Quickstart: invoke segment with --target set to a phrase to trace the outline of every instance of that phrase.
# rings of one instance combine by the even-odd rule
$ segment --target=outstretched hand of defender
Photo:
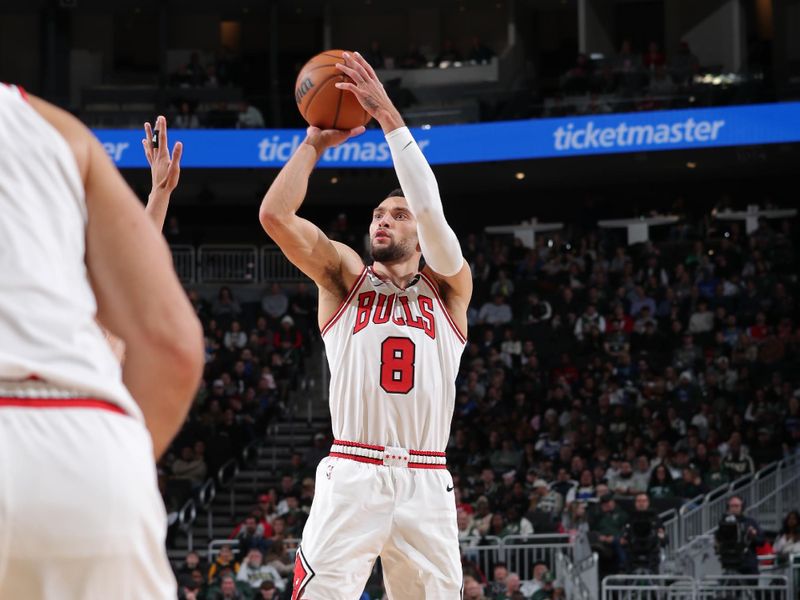
[[[154,133],[150,123],[146,121],[144,125],[146,137],[142,142],[146,158],[151,169],[152,183],[152,189],[151,194],[170,195],[177,185],[180,175],[180,163],[183,147],[182,142],[176,142],[171,155],[168,147],[167,126],[165,117],[159,116],[156,121],[155,126],[158,138],[154,138]]]
[[[353,53],[343,52],[344,63],[337,63],[336,67],[350,78],[352,82],[338,82],[334,85],[339,89],[350,91],[355,95],[362,107],[386,129],[388,123],[392,126],[402,126],[402,121],[398,112],[385,90],[371,65],[357,52]]]

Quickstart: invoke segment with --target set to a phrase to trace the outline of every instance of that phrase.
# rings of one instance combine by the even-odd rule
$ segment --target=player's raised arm
[[[149,122],[144,123],[145,137],[142,141],[144,152],[151,169],[152,185],[145,211],[159,230],[163,229],[171,194],[177,186],[180,175],[180,163],[183,147],[181,142],[176,143],[171,154],[168,147],[167,124],[165,116],[159,116],[156,121],[155,133]]]
[[[439,281],[446,284],[449,305],[451,300],[463,305],[465,312],[472,289],[472,282],[468,265],[462,255],[458,238],[445,219],[437,182],[432,170],[413,137],[386,93],[374,70],[359,53],[343,53],[345,63],[336,66],[352,79],[354,83],[344,82],[336,83],[336,87],[353,92],[365,110],[377,120],[382,128],[390,148],[397,176],[411,210],[416,218],[419,242],[424,259]],[[466,299],[466,302],[458,302],[457,298]]]
[[[308,127],[306,138],[277,176],[264,197],[259,212],[259,219],[266,232],[281,249],[290,261],[322,288],[337,294],[346,292],[348,282],[342,281],[342,274],[349,272],[353,277],[357,276],[364,265],[355,251],[340,243],[331,241],[317,226],[296,214],[305,197],[309,177],[316,163],[328,147],[339,144],[364,131],[362,126],[350,131],[328,130],[322,131],[315,127]]]

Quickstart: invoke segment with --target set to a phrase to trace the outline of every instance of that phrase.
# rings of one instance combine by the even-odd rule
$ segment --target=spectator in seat
[[[262,551],[257,548],[251,548],[247,555],[247,559],[242,565],[237,574],[237,580],[241,582],[245,582],[254,590],[259,589],[262,583],[268,580],[273,582],[278,591],[282,592],[286,588],[286,583],[275,568],[269,565],[264,565]]]
[[[240,104],[240,110],[237,117],[237,128],[262,128],[266,125],[261,111],[249,102],[246,100]]]
[[[288,313],[289,305],[289,298],[283,291],[278,283],[272,283],[270,287],[270,291],[262,298],[261,305],[264,312],[275,321],[277,321]]]
[[[259,592],[257,596],[256,595],[256,600],[278,600],[279,596],[279,592],[276,587],[273,581],[269,580],[264,580],[259,587]]]
[[[741,435],[738,431],[734,431],[730,437],[727,446],[727,452],[722,462],[722,467],[729,472],[734,480],[747,474],[755,472],[753,461],[745,447],[743,447]]]
[[[796,510],[791,510],[784,519],[780,533],[776,539],[773,548],[774,552],[783,560],[794,554],[800,554],[800,513]]]
[[[506,302],[506,298],[501,294],[496,294],[492,302],[488,302],[483,305],[480,310],[478,316],[479,323],[494,326],[500,326],[505,325],[511,322],[513,317],[510,305]]]
[[[238,318],[241,313],[241,307],[234,299],[230,288],[223,286],[220,289],[217,299],[212,306],[211,312],[213,317],[219,321],[220,325],[224,323],[228,323],[233,320]]]
[[[576,321],[574,329],[574,334],[579,341],[583,340],[584,336],[592,326],[596,327],[599,331],[605,331],[606,327],[605,319],[599,314],[594,304],[589,304],[584,312]]]
[[[263,526],[257,522],[257,518],[253,515],[248,515],[243,522],[236,526],[230,536],[231,539],[235,539],[239,541],[239,550],[241,555],[249,556],[249,551],[254,548],[263,552],[267,549],[266,536],[267,533],[272,533],[272,528],[267,532]]]
[[[232,568],[234,573],[238,573],[240,566],[239,562],[235,561],[233,552],[231,546],[225,543],[220,549],[219,553],[214,561],[210,566],[208,572],[208,584],[215,584],[219,576],[219,572],[224,568]]]
[[[609,561],[618,567],[624,564],[625,558],[620,546],[620,541],[625,523],[628,521],[628,515],[616,505],[613,494],[607,493],[600,498],[600,511],[594,517],[590,523],[590,538],[599,550],[602,559]]]
[[[407,52],[398,60],[398,66],[403,69],[414,69],[423,67],[426,65],[427,61],[420,51],[418,46],[413,43],[409,45]]]
[[[479,64],[484,64],[489,62],[494,56],[494,52],[482,42],[478,36],[473,36],[471,39],[471,44],[466,58]]]
[[[681,41],[677,51],[672,56],[670,62],[670,67],[677,83],[683,85],[690,83],[692,78],[699,71],[699,60],[692,52],[687,41]]]
[[[207,472],[207,467],[202,457],[195,456],[194,448],[188,445],[181,449],[181,458],[175,460],[172,464],[172,473],[174,477],[188,479],[192,482],[193,486],[200,486],[205,480]]]
[[[175,117],[173,121],[176,128],[181,129],[196,129],[200,127],[200,124],[198,118],[187,101],[183,101],[180,105],[178,114]]]
[[[490,600],[483,594],[483,587],[478,580],[471,576],[467,575],[463,579],[464,591],[464,600]]]
[[[714,327],[714,313],[709,310],[707,301],[701,297],[697,302],[696,310],[692,313],[689,320],[688,331],[693,334],[699,334],[711,332]]]
[[[443,63],[451,63],[456,61],[460,61],[462,57],[460,52],[457,49],[451,39],[445,39],[445,40],[439,53],[435,60],[436,65],[440,65]]]
[[[650,498],[661,499],[671,498],[675,496],[673,480],[669,470],[665,464],[661,463],[656,466],[652,473],[647,492]]]
[[[236,320],[231,321],[230,329],[225,334],[223,341],[224,346],[230,351],[232,352],[243,349],[248,344],[248,338],[246,333],[242,331],[240,322]]]
[[[378,40],[372,40],[370,43],[370,47],[368,51],[364,53],[364,57],[369,64],[374,69],[381,69],[385,68],[385,60]]]
[[[666,57],[660,50],[658,43],[654,41],[650,41],[648,48],[642,58],[642,62],[644,67],[651,70],[655,70],[660,67],[664,67],[666,61]]]

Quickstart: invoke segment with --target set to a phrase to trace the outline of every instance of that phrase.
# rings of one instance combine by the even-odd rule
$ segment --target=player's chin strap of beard
[[[436,179],[428,163],[407,127],[401,127],[387,134],[386,139],[390,148],[397,176],[410,208],[416,219],[419,243],[426,262],[434,272],[446,277],[454,275],[460,271],[463,265],[463,259],[459,242],[457,237],[445,219]]]

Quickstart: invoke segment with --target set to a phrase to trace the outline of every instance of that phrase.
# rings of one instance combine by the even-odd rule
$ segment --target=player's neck
[[[405,289],[418,274],[419,258],[391,263],[374,262],[371,269],[382,279],[390,282],[400,289]]]

